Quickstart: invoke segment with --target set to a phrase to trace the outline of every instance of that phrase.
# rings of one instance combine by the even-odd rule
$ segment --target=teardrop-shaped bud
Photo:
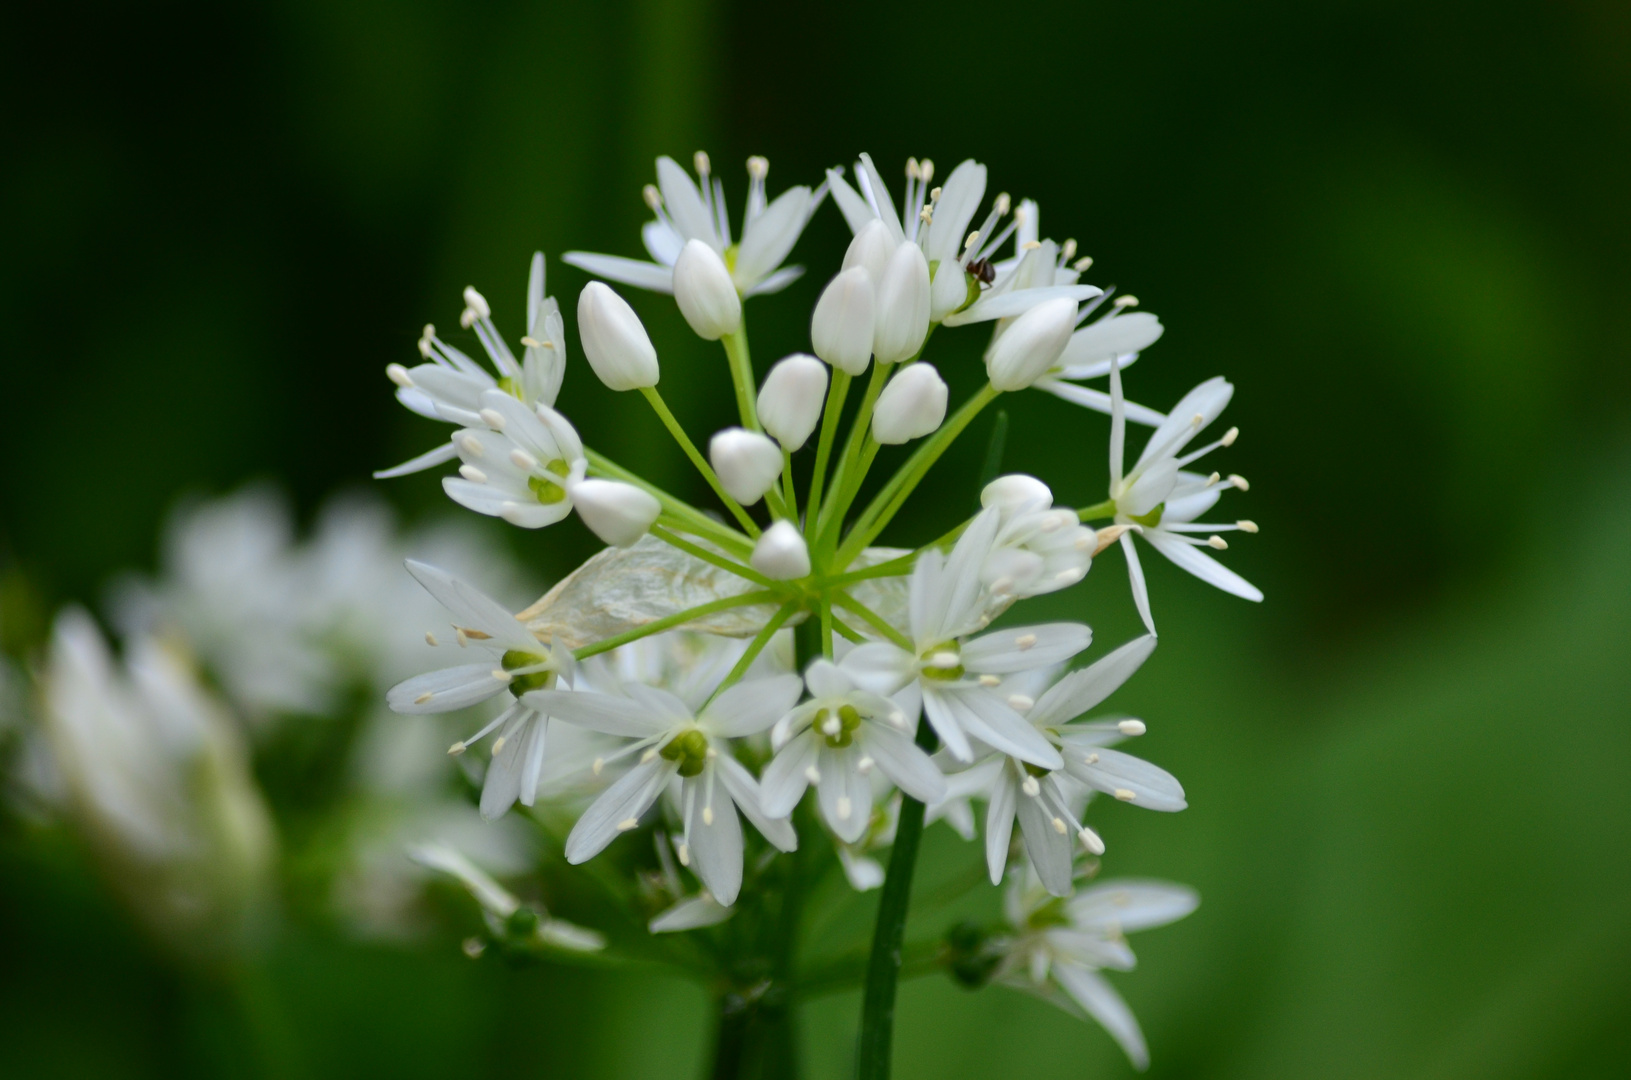
[[[777,363],[767,375],[757,400],[757,414],[762,425],[788,452],[796,452],[806,442],[820,420],[828,384],[828,370],[818,359],[805,354],[794,354]]]
[[[969,277],[960,263],[954,260],[939,262],[934,269],[931,290],[930,317],[932,322],[937,323],[970,302]]]
[[[997,478],[986,485],[981,494],[982,507],[997,507],[1005,519],[1019,509],[1045,510],[1052,506],[1052,492],[1045,483],[1034,477],[1026,474],[1009,474]]]
[[[930,281],[927,263],[920,248],[914,242],[904,241],[896,247],[883,270],[875,291],[875,321],[873,351],[879,363],[894,363],[908,359],[918,353],[927,334],[930,310]]]
[[[896,246],[896,242],[882,222],[875,217],[857,233],[847,249],[842,265],[843,271],[858,267],[866,269],[874,285],[882,279],[883,273]]]
[[[1017,318],[993,344],[986,358],[989,379],[994,388],[1005,392],[1027,388],[1056,364],[1071,338],[1077,315],[1077,302],[1067,298],[1056,298],[1036,305]]]
[[[674,295],[681,312],[693,330],[705,340],[716,340],[740,328],[742,311],[740,298],[725,263],[711,246],[701,240],[691,239],[682,249],[673,266]]]
[[[773,486],[780,474],[783,462],[781,449],[767,436],[733,426],[716,433],[709,442],[709,457],[713,468],[728,494],[743,505],[750,505],[756,502]]]
[[[750,557],[750,565],[765,576],[775,580],[793,580],[807,576],[812,570],[807,546],[797,527],[790,522],[783,520],[770,525],[760,537]]]
[[[887,384],[876,402],[871,428],[873,437],[881,444],[900,444],[936,431],[944,419],[948,393],[946,385],[933,367],[920,361],[904,368]]]
[[[871,275],[864,266],[854,266],[838,274],[824,291],[816,306],[812,321],[811,338],[815,354],[836,368],[856,377],[865,373],[871,357],[875,323],[875,306]]]
[[[579,332],[585,354],[592,368],[603,383],[613,390],[621,391],[655,386],[660,378],[657,355],[641,322],[631,306],[602,282],[590,282],[581,292],[578,307]]]
[[[586,525],[605,542],[621,547],[631,546],[648,532],[661,510],[659,502],[651,495],[638,487],[618,481],[598,479],[585,479],[574,484],[570,493],[576,510]]]

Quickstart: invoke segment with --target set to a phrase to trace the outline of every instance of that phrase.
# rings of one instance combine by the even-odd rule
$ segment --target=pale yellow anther
[[[1227,448],[1233,445],[1238,438],[1239,434],[1239,427],[1231,427],[1220,440],[1220,445]]]
[[[909,180],[921,179],[921,173],[917,159],[914,157],[909,157],[906,162],[905,169],[906,175]]]
[[[820,784],[821,775],[816,766],[810,765],[805,769],[804,774],[807,781],[812,784]]]
[[[395,384],[404,389],[412,388],[414,384],[406,368],[399,364],[393,363],[386,366],[386,372],[389,379]]]
[[[1258,526],[1254,521],[1244,519],[1236,522],[1237,528],[1249,534],[1256,534],[1259,530]]]
[[[1220,473],[1213,471],[1207,478],[1205,482],[1205,486],[1209,487],[1218,483],[1220,479]]]
[[[989,674],[984,674],[979,677],[978,681],[981,686],[990,687],[1000,686],[1001,680],[998,676]]]
[[[702,811],[702,821],[705,826],[711,826],[714,822],[714,812],[711,806],[705,806]]]
[[[1079,273],[1084,272],[1092,266],[1094,260],[1090,257],[1084,256],[1076,261],[1073,265],[1073,269]]]
[[[920,175],[921,180],[926,183],[932,180],[934,173],[934,164],[932,160],[925,158],[919,163]]]
[[[654,184],[646,184],[642,189],[642,197],[650,209],[655,212],[662,204],[662,198],[660,190]]]
[[[1105,846],[1101,838],[1091,828],[1083,827],[1077,835],[1087,850],[1094,855],[1102,855],[1105,850]]]
[[[502,669],[493,669],[490,673],[492,678],[501,684],[507,685],[513,678],[509,672]]]
[[[682,866],[689,867],[690,863],[690,852],[688,844],[681,842],[676,844],[675,849],[676,854]]]
[[[486,473],[474,465],[466,463],[460,466],[459,472],[463,478],[475,484],[485,484],[489,481]]]
[[[531,348],[537,348],[546,347],[544,343],[530,336],[524,336],[519,340],[523,346]]]
[[[1011,205],[1011,199],[1008,193],[999,193],[994,202],[994,209],[999,217],[1004,216],[1009,212]]]
[[[1125,719],[1118,722],[1117,727],[1122,734],[1128,736],[1140,736],[1146,733],[1147,727],[1143,721],[1136,719]]]
[[[751,180],[762,181],[768,176],[768,159],[759,155],[752,155],[747,160],[747,170]]]
[[[694,167],[699,176],[705,178],[709,175],[711,168],[710,160],[708,155],[705,151],[699,150],[694,153],[693,160]]]
[[[1133,801],[1136,797],[1136,792],[1129,789],[1121,788],[1116,788],[1113,793],[1114,797],[1119,800],[1125,802]]]
[[[838,817],[842,820],[847,820],[851,815],[853,807],[851,800],[847,797],[841,797],[837,800],[836,809]]]
[[[1040,785],[1037,779],[1033,776],[1027,775],[1022,783],[1022,790],[1025,795],[1032,798],[1039,797],[1040,793]]]
[[[502,414],[492,408],[483,408],[478,414],[484,423],[493,430],[497,432],[503,432],[506,421]]]
[[[605,763],[604,758],[598,757],[592,762],[591,769],[592,775],[599,777],[604,769]]]
[[[1113,306],[1120,308],[1136,307],[1140,301],[1133,295],[1122,295],[1113,302]]]
[[[863,755],[857,763],[857,770],[864,775],[869,773],[875,765],[875,761],[872,757]]]
[[[1025,634],[1018,636],[1015,640],[1015,644],[1017,648],[1023,651],[1028,650],[1037,644],[1038,639],[1035,634]]]
[[[422,705],[431,701],[434,696],[434,692],[428,691],[417,696],[414,700],[415,705]]]
[[[447,752],[449,756],[461,756],[468,748],[466,743],[462,741],[456,741],[449,747]]]
[[[456,640],[461,648],[467,647],[469,642],[469,637],[463,628],[455,627]]]
[[[434,647],[438,646],[438,641],[432,632],[428,631],[424,635],[427,645]]]
[[[965,241],[964,248],[965,253],[969,252],[979,240],[980,234],[978,230],[969,233]]]
[[[1249,490],[1249,485],[1244,477],[1237,474],[1230,474],[1229,479],[1230,483],[1239,490],[1244,492]]]
[[[1014,693],[1007,698],[1008,705],[1017,712],[1022,713],[1028,712],[1035,704],[1034,699],[1028,695],[1020,693]]]
[[[461,435],[459,439],[460,448],[471,457],[479,459],[485,455],[485,449],[479,438],[467,431]]]
[[[513,447],[509,455],[510,461],[519,468],[525,471],[530,471],[538,467],[539,463],[536,457],[527,451],[519,447]]]
[[[1061,247],[1061,261],[1068,264],[1074,256],[1078,246],[1076,239],[1067,239]]]
[[[1056,816],[1052,818],[1052,826],[1059,835],[1065,835],[1067,832],[1067,826],[1064,820]]]
[[[1021,246],[1022,250],[1027,251],[1038,250],[1041,246],[1040,241],[1033,240],[1027,241]]]
[[[930,657],[931,666],[947,668],[958,666],[959,658],[957,653],[949,651],[940,651]]]
[[[631,817],[618,822],[616,828],[619,832],[628,831],[637,828],[639,823],[637,818]],[[682,858],[682,862],[686,861]]]
[[[1208,538],[1207,545],[1213,549],[1221,551],[1228,549],[1228,544],[1221,536],[1214,534]]]
[[[940,199],[943,189],[940,187],[934,187],[929,194],[929,198],[931,202],[936,202]]]
[[[657,747],[652,747],[643,752],[640,759],[640,764],[648,764],[658,756],[659,751]]]
[[[499,736],[494,742],[492,749],[492,754],[496,757],[502,750],[506,744],[507,736]]]
[[[1084,756],[1084,763],[1090,765],[1097,764],[1100,759],[1098,754],[1095,752],[1091,752]]]

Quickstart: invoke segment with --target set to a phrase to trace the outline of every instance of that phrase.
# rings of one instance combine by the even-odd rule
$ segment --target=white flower
[[[812,570],[807,544],[797,527],[789,521],[781,520],[768,527],[757,541],[749,561],[752,568],[774,580],[794,580],[808,576]]]
[[[1012,233],[1015,243],[1014,257],[990,265],[994,277],[989,287],[982,290],[972,303],[946,316],[944,323],[950,327],[997,320],[990,349],[994,349],[1015,319],[1040,303],[1062,299],[1080,303],[1102,295],[1100,288],[1079,283],[1080,274],[1089,259],[1070,265],[1076,249],[1074,240],[1061,245],[1039,237],[1039,209],[1034,201],[1022,201],[1009,228],[987,241],[983,236],[970,236],[970,247],[964,258],[965,267],[978,260],[989,263],[990,257]]]
[[[798,451],[806,442],[820,420],[828,384],[827,369],[817,358],[804,354],[793,354],[776,363],[766,376],[757,399],[757,413],[762,426],[790,453]]]
[[[779,817],[790,814],[810,785],[818,787],[821,812],[829,828],[845,843],[854,844],[865,834],[873,817],[875,769],[913,798],[926,804],[938,801],[945,793],[945,780],[929,756],[913,742],[916,707],[909,711],[887,697],[860,688],[849,672],[825,659],[817,659],[806,669],[805,682],[811,696],[780,719],[771,733],[778,754],[766,768],[761,783],[766,814]]]
[[[525,702],[562,720],[611,735],[633,739],[618,755],[641,754],[638,763],[604,792],[576,823],[565,844],[568,862],[579,865],[603,850],[619,833],[637,828],[641,817],[670,783],[676,784],[684,837],[678,849],[681,863],[692,868],[721,904],[733,904],[741,886],[743,845],[738,809],[781,851],[795,850],[798,839],[787,820],[773,820],[762,811],[759,785],[732,754],[727,740],[764,731],[789,709],[800,691],[800,679],[786,675],[738,683],[697,713],[672,693],[636,684],[625,687],[626,696],[542,690],[532,692]]]
[[[408,854],[414,861],[427,868],[450,876],[464,887],[481,907],[489,929],[497,938],[513,934],[518,926],[527,928],[529,936],[541,944],[576,952],[592,952],[605,948],[605,938],[599,933],[553,917],[539,908],[528,908],[527,913],[533,917],[522,920],[515,917],[523,909],[516,897],[456,849],[440,843],[422,843],[410,846]]]
[[[735,913],[735,908],[720,904],[705,887],[696,894],[686,895],[667,835],[660,829],[654,833],[654,843],[658,857],[663,886],[674,902],[648,921],[648,931],[653,934],[691,930],[719,924],[731,918]]]
[[[660,293],[674,292],[673,269],[687,241],[700,240],[722,257],[741,297],[778,292],[802,275],[803,267],[781,265],[827,193],[825,185],[813,193],[807,186],[792,187],[767,206],[764,186],[769,164],[761,156],[748,159],[750,188],[739,245],[733,243],[721,182],[712,176],[708,155],[698,152],[693,160],[701,182],[700,187],[676,162],[665,156],[657,159],[658,186],[646,186],[645,199],[657,218],[643,227],[642,237],[652,262],[584,252],[567,252],[562,260],[600,277]]]
[[[587,479],[577,481],[570,490],[580,516],[586,525],[605,542],[620,547],[630,547],[647,534],[661,512],[661,505],[655,497],[635,485],[615,480]]]
[[[883,389],[875,405],[871,428],[872,437],[881,444],[896,445],[927,435],[938,429],[944,419],[947,405],[948,388],[933,366],[924,361],[907,366],[896,374]]]
[[[682,314],[695,332],[705,340],[717,340],[736,331],[741,325],[741,300],[721,256],[703,240],[687,240],[675,263],[673,271],[674,295]]]
[[[1113,359],[1111,366],[1112,425],[1110,441],[1110,497],[1115,503],[1115,522],[1125,530],[1118,537],[1126,557],[1135,604],[1148,631],[1155,633],[1145,581],[1131,535],[1136,532],[1173,563],[1202,580],[1243,599],[1262,601],[1261,591],[1199,549],[1202,545],[1221,551],[1228,546],[1219,533],[1237,530],[1255,534],[1257,526],[1248,519],[1226,524],[1201,523],[1194,520],[1213,506],[1226,488],[1247,489],[1246,481],[1236,474],[1220,481],[1219,474],[1201,475],[1183,469],[1214,449],[1232,445],[1239,432],[1233,427],[1218,440],[1184,455],[1186,445],[1219,415],[1232,397],[1233,387],[1220,376],[1207,380],[1188,393],[1154,431],[1132,468],[1125,468],[1125,420],[1119,367]],[[1192,537],[1196,533],[1210,533],[1206,541]]]
[[[745,506],[754,504],[775,484],[781,474],[783,462],[781,449],[769,436],[737,427],[731,427],[716,433],[709,442],[709,460],[726,491],[733,499]]]
[[[432,566],[409,559],[407,569],[454,617],[454,635],[459,645],[485,655],[485,659],[415,676],[390,689],[386,703],[396,712],[408,714],[440,713],[463,709],[507,692],[517,700],[475,734],[453,745],[449,752],[456,755],[495,730],[499,730],[481,795],[481,812],[490,819],[503,815],[518,799],[523,805],[534,805],[543,772],[549,723],[547,715],[520,700],[528,690],[551,687],[563,676],[570,677],[572,658],[565,648],[553,648],[535,639],[509,611],[479,591]]]
[[[183,657],[150,638],[129,641],[123,665],[116,662],[94,621],[79,608],[68,608],[56,618],[43,685],[44,725],[53,760],[72,806],[98,855],[109,864],[111,879],[153,929],[182,949],[205,949],[237,942],[265,893],[276,844],[272,823],[256,787],[232,721],[202,687]]]
[[[421,415],[467,427],[479,425],[480,398],[486,390],[501,389],[529,407],[553,406],[559,392],[565,368],[564,326],[555,298],[545,296],[545,261],[542,253],[534,253],[529,276],[527,304],[527,335],[521,339],[525,351],[519,364],[493,323],[487,300],[473,288],[466,287],[461,326],[474,331],[498,375],[494,377],[462,351],[438,338],[434,326],[426,325],[418,347],[426,362],[410,369],[392,363],[386,372],[398,387],[396,396],[403,405]],[[375,479],[408,475],[450,461],[456,453],[452,445],[444,444],[399,466],[374,473]]]
[[[1123,999],[1099,973],[1100,969],[1131,970],[1137,962],[1125,940],[1125,934],[1174,922],[1195,910],[1200,900],[1192,889],[1164,882],[1126,879],[1107,881],[1085,889],[1065,901],[1050,896],[1034,879],[1015,879],[1005,899],[1004,914],[1013,929],[995,978],[1003,984],[1032,993],[1083,1019],[1095,1019],[1116,1039],[1137,1069],[1148,1068],[1149,1055],[1140,1027]]]
[[[580,437],[565,417],[544,404],[531,409],[502,391],[492,390],[481,394],[478,424],[452,435],[452,445],[461,461],[460,476],[443,478],[443,490],[457,503],[481,514],[500,517],[519,528],[541,528],[564,519],[574,509],[572,491],[588,470]]]
[[[1122,297],[1114,304],[1110,313],[1075,331],[1053,370],[1031,385],[1065,400],[1105,414],[1112,412],[1111,395],[1106,391],[1078,385],[1080,381],[1108,376],[1113,360],[1123,370],[1135,362],[1141,351],[1160,338],[1164,330],[1157,317],[1149,313],[1129,312],[1128,297]],[[1132,402],[1124,402],[1125,418],[1149,426],[1158,426],[1165,417],[1157,411]],[[1080,318],[1085,319],[1097,308],[1097,300],[1083,309]]]
[[[871,275],[865,266],[852,266],[840,272],[824,290],[813,313],[811,329],[812,349],[819,358],[852,376],[864,374],[870,362],[875,322],[875,304]]]
[[[660,372],[658,358],[642,323],[626,301],[603,283],[591,282],[579,293],[578,322],[585,355],[598,378],[610,389],[618,391],[653,387],[659,382]]]
[[[1040,480],[1019,473],[996,478],[981,493],[982,506],[998,509],[1001,524],[992,547],[981,568],[981,580],[997,601],[1040,595],[1073,585],[1087,575],[1097,543],[1097,531],[1081,524],[1074,510],[1052,508],[1052,493]]]
[[[994,342],[985,359],[988,375],[993,387],[1006,392],[1028,388],[1052,368],[1068,343],[1076,320],[1077,306],[1075,300],[1060,297],[1034,305],[1023,314]]]
[[[990,508],[977,516],[956,544],[949,559],[933,548],[918,556],[910,584],[909,620],[914,649],[910,652],[890,642],[871,642],[856,647],[845,659],[845,670],[867,689],[890,696],[915,681],[922,694],[922,706],[935,731],[959,761],[974,761],[972,739],[1050,770],[1063,765],[1057,750],[994,691],[1006,675],[1060,663],[1089,646],[1092,632],[1081,624],[1060,623],[997,631],[963,642],[963,636],[985,624],[988,600],[978,572],[990,550],[999,524],[999,511]]]
[[[1007,702],[1062,754],[1063,770],[1047,770],[1007,755],[983,762],[948,782],[960,798],[979,797],[987,800],[986,843],[988,870],[993,884],[1000,882],[1007,864],[1013,823],[1018,818],[1030,863],[1047,889],[1060,896],[1070,894],[1075,838],[1092,854],[1103,854],[1104,844],[1095,831],[1081,825],[1077,796],[1080,790],[1099,790],[1133,805],[1169,812],[1186,808],[1183,787],[1167,772],[1142,760],[1105,747],[1145,731],[1144,722],[1130,719],[1075,724],[1070,722],[1101,702],[1135,672],[1154,649],[1154,636],[1144,636],[1122,647],[1089,667],[1064,677],[1036,698],[1037,681],[1016,675],[999,688]]]

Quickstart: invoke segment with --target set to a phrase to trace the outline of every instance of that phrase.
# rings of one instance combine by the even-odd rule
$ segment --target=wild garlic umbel
[[[739,239],[708,157],[697,153],[692,174],[661,157],[642,236],[650,261],[572,251],[563,260],[596,276],[576,300],[577,342],[594,375],[614,391],[638,391],[715,494],[714,506],[694,506],[631,472],[614,445],[587,447],[559,403],[570,350],[559,303],[547,294],[544,256],[533,257],[522,338],[514,349],[498,330],[486,297],[467,288],[460,323],[479,343],[485,364],[426,327],[418,366],[388,368],[404,406],[455,427],[447,442],[381,477],[460,462],[443,487],[459,505],[534,530],[577,518],[608,545],[526,610],[515,614],[438,568],[411,562],[408,570],[447,608],[452,625],[428,636],[452,647],[448,665],[397,685],[389,701],[401,713],[452,712],[492,698],[504,706],[450,753],[486,749],[481,812],[495,818],[521,804],[570,866],[614,859],[592,878],[604,906],[566,914],[598,933],[540,934],[547,922],[446,849],[418,856],[465,882],[487,911],[489,933],[506,948],[567,958],[584,951],[678,966],[706,981],[718,998],[717,1075],[788,1074],[796,1062],[789,1012],[801,998],[846,986],[864,986],[857,1069],[864,1079],[888,1075],[895,985],[901,974],[943,969],[967,985],[1012,984],[1103,1024],[1141,1068],[1147,1057],[1137,1023],[1100,971],[1133,966],[1122,934],[1183,917],[1197,902],[1188,889],[1152,882],[1077,882],[1096,875],[1108,842],[1086,819],[1095,794],[1163,812],[1185,808],[1184,789],[1168,772],[1114,746],[1145,733],[1143,720],[1093,713],[1154,651],[1156,630],[1134,536],[1201,580],[1252,601],[1262,594],[1212,557],[1228,531],[1257,532],[1251,521],[1199,522],[1243,478],[1199,471],[1201,459],[1234,443],[1236,429],[1196,448],[1233,393],[1221,377],[1204,381],[1167,414],[1124,400],[1123,373],[1164,331],[1157,318],[1083,280],[1092,260],[1041,233],[1038,205],[987,193],[987,167],[966,160],[938,184],[933,162],[910,160],[898,205],[870,157],[769,198],[766,160],[752,157]],[[875,546],[948,447],[1000,396],[1036,389],[1111,416],[1107,498],[1083,510],[1058,507],[1043,479],[1017,474],[984,478],[978,514],[912,550]],[[917,845],[926,819],[983,839],[990,882],[1010,881],[1002,921],[919,943],[904,938]],[[614,285],[672,294],[691,330],[722,345],[738,424],[694,440],[663,402],[661,351]],[[746,301],[779,291],[803,272],[785,263],[804,229],[830,197],[855,237],[814,307],[809,346],[756,376],[747,344]],[[1071,673],[1093,636],[1084,623],[1023,624],[1007,611],[1027,598],[1080,585],[1097,556],[1119,543],[1146,635]],[[799,943],[805,897],[834,863],[857,890],[882,888],[868,955],[816,956]],[[936,332],[987,333],[985,385],[957,403],[927,354]],[[588,794],[552,802],[539,789],[565,728]],[[911,454],[863,506],[859,498],[881,446],[908,444]],[[616,932],[631,923],[677,939],[671,948]],[[1141,453],[1128,461],[1128,425],[1149,429]],[[839,432],[845,404],[859,394],[848,431]]]

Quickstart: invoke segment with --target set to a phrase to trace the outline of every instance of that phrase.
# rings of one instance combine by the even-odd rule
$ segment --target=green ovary
[[[1137,516],[1127,515],[1128,520],[1139,525],[1151,528],[1158,527],[1161,522],[1165,507],[1164,501],[1146,514]]]
[[[547,505],[558,503],[566,497],[565,487],[557,481],[548,477],[530,476],[526,482],[540,503]],[[544,468],[550,473],[563,478],[569,474],[571,468],[564,460],[556,459],[545,464]]]
[[[510,692],[518,698],[525,693],[534,690],[549,689],[552,685],[556,673],[552,670],[530,672],[514,676],[509,685]],[[531,667],[550,662],[548,657],[519,650],[510,650],[505,652],[501,659],[501,666],[506,672]]]
[[[953,681],[963,677],[965,670],[960,661],[950,665],[925,665],[921,670],[921,675],[925,678],[940,681]],[[955,642],[947,642],[925,651],[921,659],[926,661],[940,653],[948,653],[953,656],[959,656],[959,651]]]
[[[815,728],[824,738],[828,746],[835,749],[849,747],[853,742],[854,734],[862,722],[862,717],[854,707],[848,704],[839,707],[836,714],[836,731],[833,730],[835,716],[831,710],[822,709],[817,713],[814,723]]]
[[[705,767],[709,747],[707,738],[701,730],[693,728],[678,735],[667,743],[659,752],[662,758],[678,763],[680,776],[688,778],[698,776]]]

